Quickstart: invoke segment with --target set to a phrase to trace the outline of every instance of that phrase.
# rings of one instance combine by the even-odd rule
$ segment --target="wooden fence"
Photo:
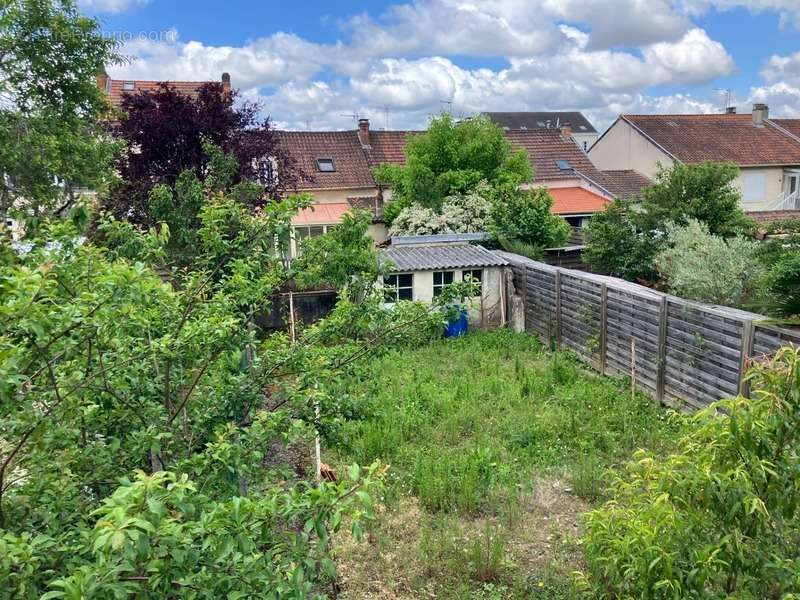
[[[773,354],[779,347],[791,344],[800,345],[800,331],[779,328],[762,322],[766,317],[745,311],[689,301],[615,278],[552,266],[506,252],[497,252],[511,264],[517,293],[523,297],[526,329],[569,348],[603,374],[616,374],[634,377],[637,386],[666,404],[689,410],[702,408],[719,399],[749,392],[743,376],[750,358]]]

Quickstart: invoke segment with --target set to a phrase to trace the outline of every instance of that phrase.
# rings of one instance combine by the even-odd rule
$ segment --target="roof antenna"
[[[722,112],[727,113],[729,108],[731,107],[732,94],[732,90],[729,88],[714,88],[713,91],[720,93],[725,93],[725,104]]]
[[[353,120],[355,125],[359,124],[358,123],[359,117],[358,113],[354,112],[355,113],[344,114],[340,114],[341,117],[345,117],[354,119]]]
[[[453,99],[451,98],[449,99],[440,100],[440,103],[443,104],[447,105],[447,111],[452,117],[452,111]]]
[[[385,122],[384,130],[387,131],[389,130],[389,106],[383,106],[384,110]]]

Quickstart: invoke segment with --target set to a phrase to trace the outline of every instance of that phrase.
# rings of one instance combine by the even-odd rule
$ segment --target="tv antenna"
[[[354,112],[355,113],[349,113],[340,114],[341,117],[345,117],[353,119],[355,125],[356,124],[357,126],[359,117],[358,113]]]
[[[453,99],[452,98],[448,99],[440,100],[440,103],[446,105],[447,107],[447,112],[451,115],[452,115],[452,111]]]
[[[383,106],[385,122],[384,129],[385,130],[389,131],[389,106]]]
[[[732,90],[729,88],[714,88],[713,90],[721,94],[724,94],[725,99],[725,103],[723,108],[723,112],[727,112],[731,106],[732,96]]]

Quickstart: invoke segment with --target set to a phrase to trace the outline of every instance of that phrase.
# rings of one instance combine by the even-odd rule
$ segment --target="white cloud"
[[[291,33],[277,33],[237,46],[214,46],[195,41],[181,41],[176,34],[166,41],[132,40],[123,50],[139,60],[112,70],[112,76],[157,79],[217,80],[223,71],[231,72],[233,84],[246,98],[260,99],[279,125],[294,128],[351,128],[343,114],[358,113],[383,124],[385,106],[390,110],[390,127],[423,127],[429,116],[442,110],[444,100],[453,100],[453,111],[463,115],[485,110],[582,109],[605,125],[619,112],[706,112],[718,109],[716,101],[684,94],[652,95],[653,87],[706,84],[737,69],[725,47],[687,19],[685,11],[702,10],[701,4],[726,0],[684,0],[680,7],[671,0],[418,0],[396,6],[380,17],[359,16],[348,21],[350,36],[334,44],[317,44]],[[767,85],[751,90],[751,97],[772,97],[790,112],[800,106],[800,53],[791,57],[772,56],[762,73]],[[505,67],[466,68],[460,57],[504,57]]]
[[[797,20],[800,16],[800,3],[796,0],[681,0],[682,8],[685,12],[696,15],[703,14],[711,8],[715,8],[719,10],[729,10],[735,8],[743,8],[755,13],[770,11],[776,12],[780,17],[782,25],[792,25],[797,26]]]
[[[123,12],[132,8],[146,5],[150,0],[79,0],[78,4],[81,9],[94,13],[116,13]]]

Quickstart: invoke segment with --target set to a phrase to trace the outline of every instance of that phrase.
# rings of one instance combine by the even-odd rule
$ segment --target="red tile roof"
[[[415,131],[370,131],[370,140],[371,150],[369,153],[369,158],[370,164],[375,165],[386,163],[396,164],[401,165],[405,164],[405,147],[407,139],[411,136],[421,132]]]
[[[620,117],[640,130],[670,154],[686,164],[708,160],[730,162],[743,166],[768,165],[800,165],[800,143],[766,121],[763,127],[754,126],[751,114],[709,114],[705,115],[624,115]]]
[[[757,223],[766,225],[768,224],[792,220],[800,220],[800,210],[776,210],[774,211],[756,211],[746,212],[746,215],[757,222]]]
[[[772,119],[773,122],[787,131],[791,134],[800,138],[800,119]]]
[[[573,214],[589,214],[603,210],[609,200],[584,188],[578,187],[566,187],[564,188],[551,188],[549,191],[554,200],[551,212],[555,214],[568,215]]]
[[[279,142],[284,149],[296,162],[301,171],[306,174],[306,178],[299,187],[306,190],[362,188],[375,188],[375,183],[370,170],[371,165],[367,158],[367,153],[359,141],[356,131],[333,131],[323,132],[301,131],[277,131]],[[321,172],[317,166],[317,158],[333,158],[335,172]]]
[[[604,187],[611,192],[618,198],[628,198],[636,196],[646,187],[652,184],[652,181],[648,178],[634,170],[601,170],[603,178],[602,182]]]
[[[559,130],[530,130],[526,131],[509,131],[505,132],[506,137],[514,148],[525,148],[534,171],[534,181],[539,182],[553,181],[578,178],[576,170],[599,184],[603,186],[601,174],[588,157],[572,140],[563,137]],[[566,160],[569,164],[570,169],[562,169],[556,164],[557,160]]]
[[[113,105],[120,106],[124,94],[136,94],[142,91],[157,91],[163,82],[169,86],[173,87],[180,93],[187,95],[196,97],[198,93],[199,88],[210,82],[200,81],[195,81],[191,82],[185,81],[166,82],[137,80],[128,80],[133,84],[134,90],[128,90],[124,89],[125,80],[110,80],[107,90],[109,99]]]

